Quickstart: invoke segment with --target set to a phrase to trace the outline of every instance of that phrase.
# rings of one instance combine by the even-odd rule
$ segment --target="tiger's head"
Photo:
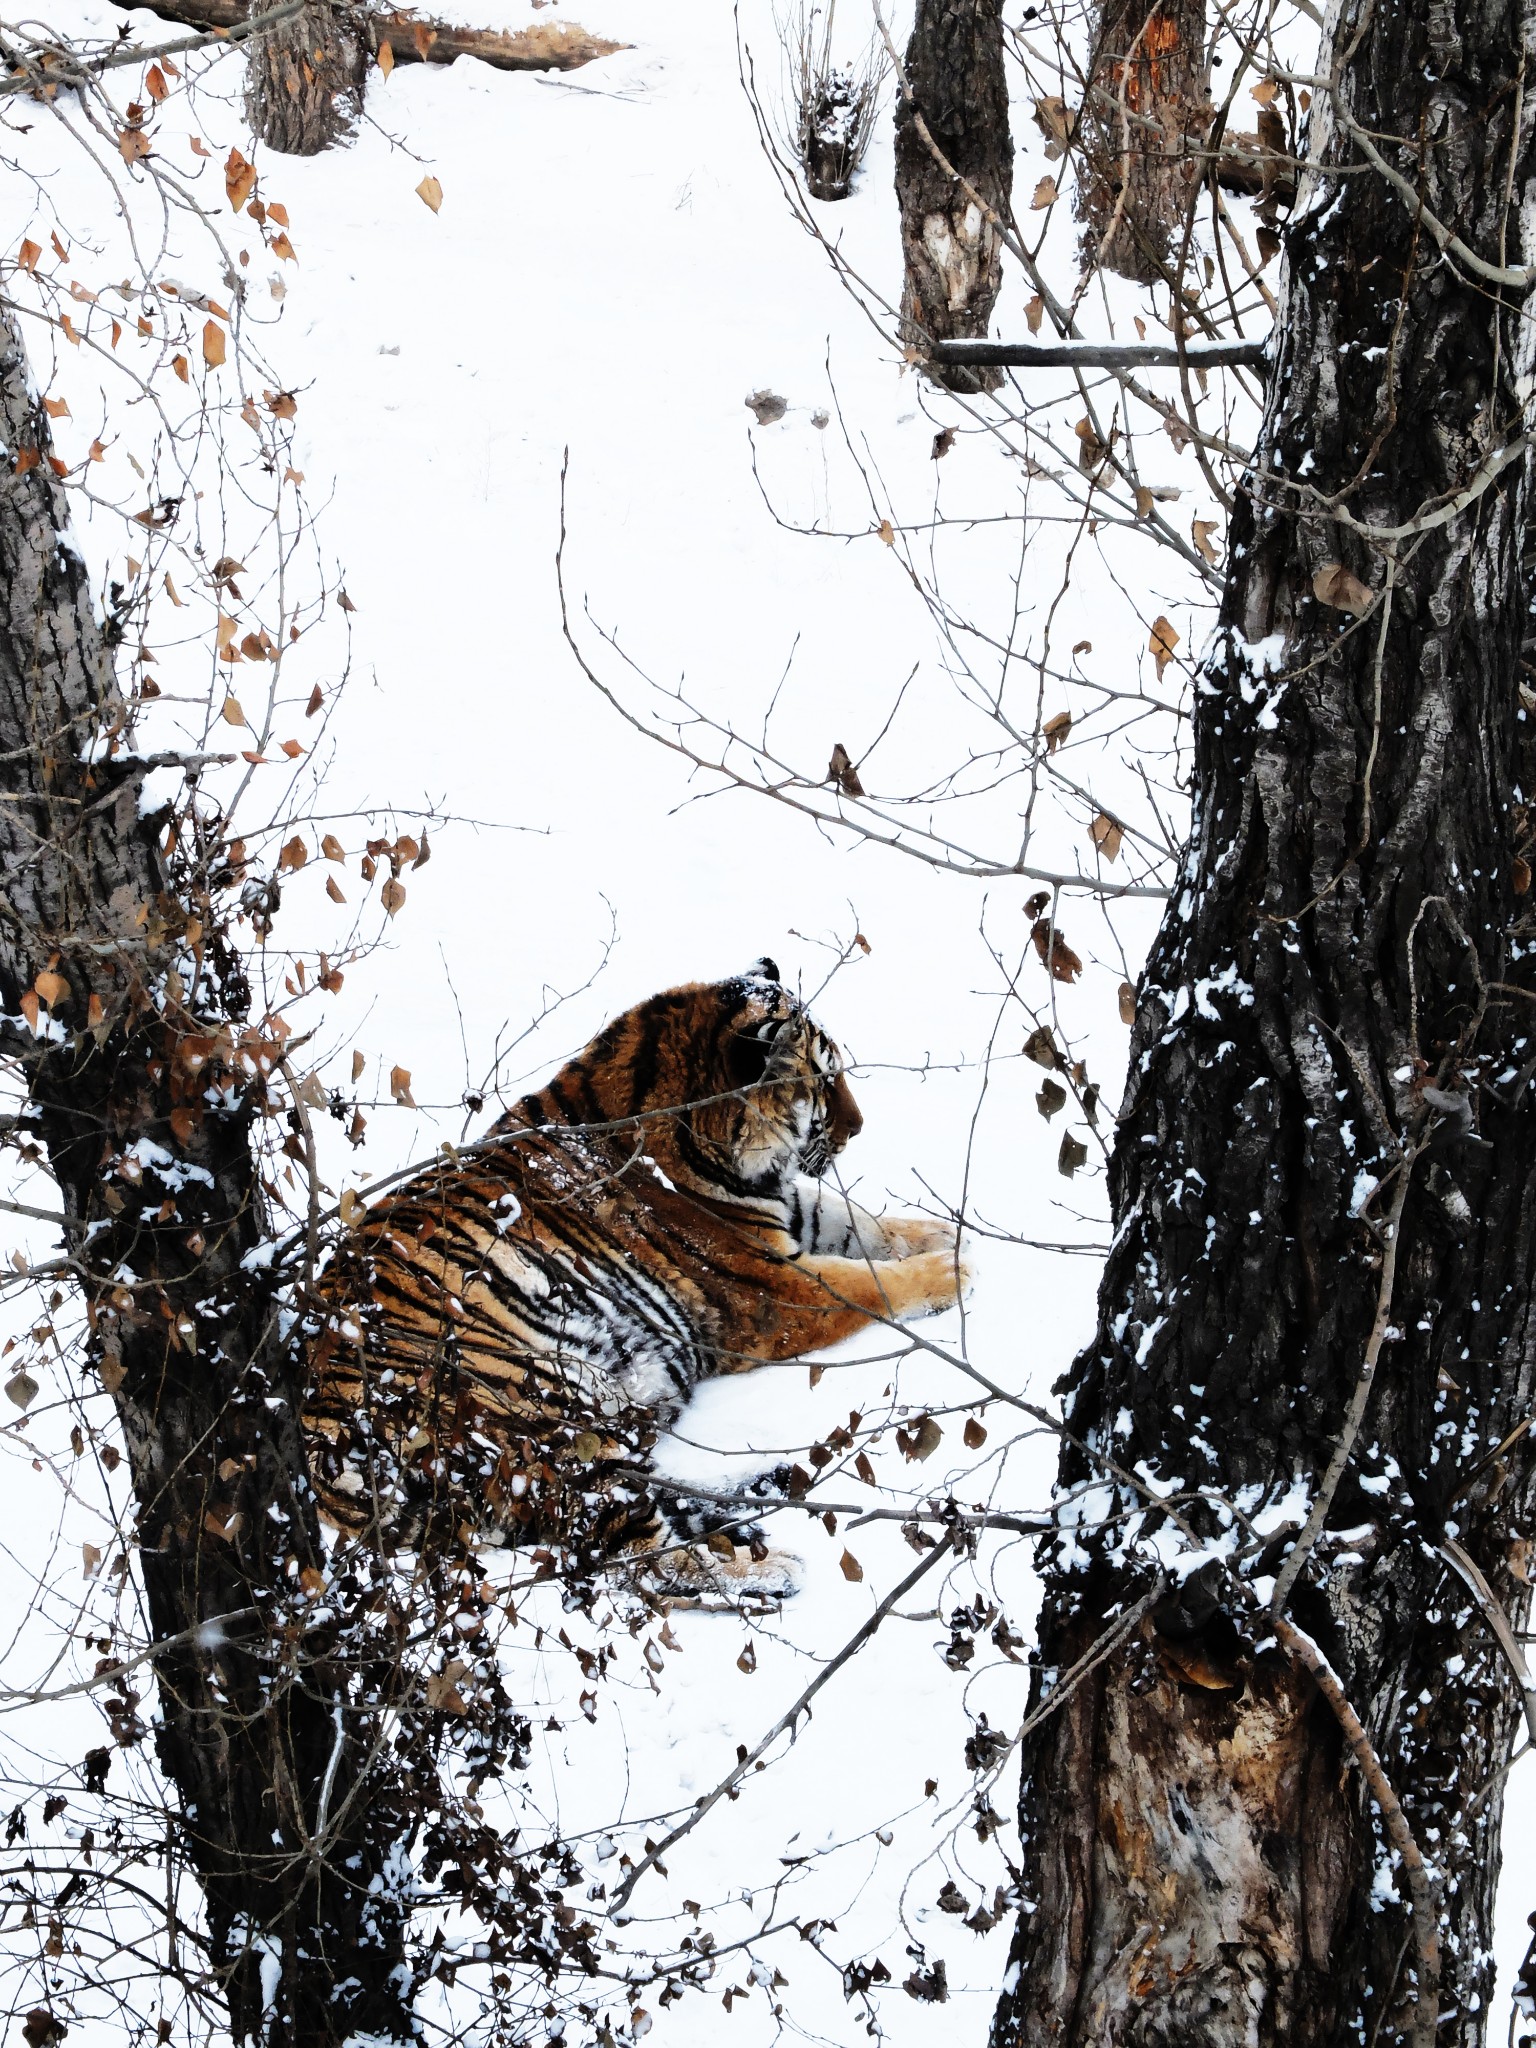
[[[819,1176],[862,1127],[863,1120],[843,1071],[842,1053],[781,980],[775,962],[762,958],[744,974],[719,983],[691,984],[655,995],[609,1025],[566,1073],[578,1085],[562,1090],[610,1117],[647,1116],[650,1149],[668,1172],[724,1189],[751,1194],[803,1174]]]
[[[780,979],[777,964],[764,957],[743,976],[717,986],[722,1020],[716,1062],[723,1100],[700,1105],[692,1116],[699,1139],[721,1148],[743,1177],[787,1177],[801,1172],[818,1178],[862,1128],[863,1118],[845,1076],[841,1051]]]

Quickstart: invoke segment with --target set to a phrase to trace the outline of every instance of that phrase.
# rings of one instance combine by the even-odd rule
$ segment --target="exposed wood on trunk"
[[[6,1050],[29,1080],[33,1119],[62,1193],[70,1251],[89,1307],[91,1364],[116,1399],[139,1505],[138,1558],[156,1641],[180,1640],[157,1657],[160,1762],[181,1800],[177,1829],[204,1887],[213,1954],[237,2038],[288,2048],[368,2037],[411,2039],[402,1903],[392,1888],[391,1858],[404,1826],[388,1775],[370,1762],[380,1723],[367,1701],[372,1674],[341,1662],[333,1620],[316,1626],[300,1575],[324,1564],[298,1428],[299,1366],[280,1338],[276,1305],[261,1272],[242,1265],[262,1239],[261,1193],[251,1139],[264,1062],[238,961],[221,948],[208,892],[196,898],[196,865],[172,872],[154,819],[138,815],[143,765],[107,757],[106,740],[124,724],[108,643],[93,614],[85,569],[66,538],[65,509],[15,328],[0,323],[0,431],[9,454],[0,469],[0,963]],[[263,1957],[281,1963],[272,2004],[263,1999]]]
[[[1187,1540],[1102,1465],[1233,1499],[1258,1530],[1197,1497],[1179,1511],[1211,1554],[1159,1613],[1141,1653],[1107,1664],[1030,1743],[1022,1802],[1026,1896],[994,2048],[1339,2048],[1362,2041],[1478,2048],[1487,2022],[1503,1764],[1521,1716],[1520,1690],[1485,1610],[1442,1548],[1455,1542],[1519,1630],[1535,1490],[1527,1420],[1536,1388],[1536,924],[1528,888],[1536,748],[1520,691],[1531,459],[1521,440],[1530,290],[1517,226],[1536,182],[1531,95],[1519,83],[1531,20],[1512,0],[1464,0],[1454,14],[1403,0],[1342,0],[1319,71],[1340,64],[1344,107],[1406,183],[1360,171],[1352,134],[1320,97],[1322,169],[1301,184],[1258,457],[1233,522],[1221,623],[1195,687],[1194,827],[1184,875],[1143,977],[1110,1183],[1116,1234],[1101,1290],[1098,1335],[1070,1372],[1062,1481],[1100,1489],[1048,1557],[1038,1695],[1144,1584]],[[1388,1293],[1364,1424],[1290,1604],[1330,1674],[1324,1690],[1278,1637],[1265,1605],[1343,1435]],[[1440,1997],[1419,2002],[1435,1960],[1408,1905],[1416,1876],[1388,1840],[1394,1793],[1439,1914]],[[1439,250],[1432,215],[1493,277]],[[1401,1203],[1395,1270],[1383,1287],[1391,1212]]]
[[[1205,0],[1098,0],[1088,94],[1075,131],[1080,167],[1077,209],[1085,224],[1084,255],[1122,275],[1146,283],[1167,277],[1177,264],[1188,215],[1201,187],[1203,143],[1211,119],[1205,39]]]
[[[895,174],[904,265],[901,334],[921,352],[931,340],[984,336],[1001,283],[1001,240],[989,212],[1006,221],[1011,203],[1012,155],[999,0],[918,0],[897,106]],[[929,372],[957,391],[992,389],[1002,380],[996,369],[955,369]],[[947,161],[949,171],[940,166],[928,137]]]

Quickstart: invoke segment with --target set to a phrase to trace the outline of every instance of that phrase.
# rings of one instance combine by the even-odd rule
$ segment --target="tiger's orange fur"
[[[700,1379],[816,1351],[878,1319],[930,1314],[953,1303],[964,1276],[951,1227],[921,1219],[875,1219],[818,1180],[862,1124],[838,1052],[765,960],[746,977],[668,990],[618,1017],[540,1091],[526,1097],[458,1160],[440,1159],[372,1206],[320,1278],[324,1307],[305,1416],[322,1507],[339,1526],[410,1544],[489,1525],[556,1550],[577,1569],[703,1534],[648,1483],[647,1462],[658,1430],[674,1420]]]

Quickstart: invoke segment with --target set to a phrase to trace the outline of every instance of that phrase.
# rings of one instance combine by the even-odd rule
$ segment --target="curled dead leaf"
[[[909,1461],[923,1462],[937,1450],[943,1439],[943,1429],[932,1416],[924,1414],[905,1429],[897,1429],[896,1438],[898,1446]]]
[[[1063,1086],[1052,1078],[1048,1077],[1042,1083],[1035,1100],[1038,1113],[1048,1121],[1066,1105],[1067,1095]]]
[[[1314,596],[1324,605],[1346,611],[1357,617],[1363,617],[1374,604],[1374,593],[1344,565],[1334,562],[1324,564],[1313,574],[1312,585]]]
[[[440,209],[443,199],[443,189],[441,183],[435,176],[427,174],[414,189],[425,205],[436,214]]]
[[[833,746],[826,779],[837,784],[843,793],[851,797],[863,797],[866,793],[855,767],[845,747],[839,742]]]
[[[1106,813],[1101,812],[1092,821],[1089,828],[1090,836],[1095,846],[1104,858],[1111,863],[1117,859],[1123,839],[1123,827]]]
[[[233,212],[240,213],[256,187],[256,169],[237,148],[232,148],[225,162],[226,193]]]
[[[1075,982],[1082,970],[1082,961],[1066,943],[1059,928],[1043,917],[1036,920],[1031,929],[1031,939],[1039,956],[1053,979],[1069,984]]]
[[[1064,1064],[1050,1028],[1040,1025],[1023,1044],[1024,1056],[1048,1070],[1060,1070]]]
[[[1148,646],[1154,657],[1157,673],[1160,679],[1179,642],[1181,637],[1166,616],[1159,614],[1153,624]]]

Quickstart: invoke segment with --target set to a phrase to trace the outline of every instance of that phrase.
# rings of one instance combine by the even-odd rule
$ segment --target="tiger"
[[[875,1217],[822,1178],[864,1124],[837,1047],[766,957],[735,978],[666,989],[614,1019],[542,1088],[522,1098],[474,1145],[444,1154],[368,1206],[316,1281],[319,1303],[303,1417],[320,1510],[338,1529],[408,1549],[447,1537],[534,1546],[551,1570],[580,1577],[645,1561],[654,1585],[683,1596],[722,1578],[776,1596],[795,1590],[796,1560],[768,1551],[746,1510],[782,1479],[768,1474],[723,1503],[683,1498],[652,1470],[652,1453],[702,1380],[816,1352],[875,1322],[929,1316],[954,1305],[970,1281],[954,1224],[925,1217]]]

